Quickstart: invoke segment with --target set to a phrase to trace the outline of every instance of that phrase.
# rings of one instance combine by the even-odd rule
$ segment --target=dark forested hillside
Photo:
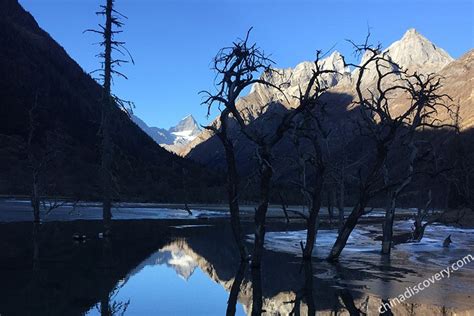
[[[40,28],[32,16],[21,7],[16,0],[0,0],[0,194],[28,194],[31,189],[31,157],[42,167],[41,171],[47,195],[62,195],[78,198],[94,198],[100,195],[98,177],[100,154],[99,148],[100,138],[99,132],[101,87],[73,60],[68,56],[65,50]],[[117,198],[163,201],[182,200],[183,187],[187,187],[190,200],[200,201],[210,199],[202,192],[213,192],[214,197],[216,192],[210,189],[217,180],[199,165],[171,154],[159,146],[129,119],[125,113],[117,108],[113,114],[114,170],[117,185],[115,189]]]

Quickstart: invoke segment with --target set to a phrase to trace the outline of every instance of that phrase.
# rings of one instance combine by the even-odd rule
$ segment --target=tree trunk
[[[349,237],[353,230],[356,226],[360,217],[363,215],[366,205],[365,199],[362,199],[353,209],[351,213],[345,222],[335,242],[327,259],[329,261],[337,261],[348,240]]]
[[[383,226],[382,249],[382,254],[390,254],[392,245],[393,235],[393,226],[395,215],[395,209],[396,199],[395,192],[391,192],[389,196],[390,200],[389,204],[387,207]]]
[[[395,208],[391,206],[387,208],[383,227],[382,249],[382,254],[390,254],[392,246],[393,232],[393,227],[395,215]]]
[[[233,144],[227,139],[223,141],[226,155],[227,166],[228,180],[228,196],[230,215],[231,225],[235,241],[239,250],[241,261],[247,260],[248,254],[247,250],[244,243],[244,238],[241,225],[240,218],[240,212],[238,198],[239,190],[238,192],[239,180],[235,158],[235,154]]]
[[[33,176],[33,181],[31,197],[31,203],[33,211],[34,224],[40,224],[41,220],[40,215],[40,202],[39,187],[38,180],[36,175]]]
[[[322,188],[323,178],[321,173],[317,178],[317,182],[314,189],[309,217],[307,223],[307,234],[306,243],[305,247],[303,251],[303,259],[310,260],[312,256],[313,251],[317,233],[317,223],[321,206]]]
[[[273,171],[270,162],[270,153],[269,149],[265,147],[259,148],[261,163],[260,195],[261,200],[255,212],[255,238],[253,255],[252,260],[252,267],[260,267],[262,255],[264,247],[266,218],[268,208],[271,182]]]
[[[339,188],[338,210],[339,211],[338,218],[339,223],[338,224],[339,229],[338,227],[339,232],[341,231],[344,225],[345,217],[344,207],[345,199],[345,186],[344,181],[342,181]]]
[[[357,224],[359,219],[364,213],[366,206],[370,199],[370,188],[377,178],[379,173],[383,166],[388,153],[386,142],[381,144],[377,144],[377,152],[376,159],[365,181],[361,185],[358,201],[341,229],[328,257],[327,258],[328,261],[337,261],[341,253],[344,248],[351,233]]]
[[[416,225],[413,234],[413,238],[414,240],[419,242],[423,238],[426,226],[424,225]]]
[[[413,138],[413,131],[410,137],[408,146],[411,150],[409,159],[408,176],[395,190],[391,191],[389,196],[390,200],[389,205],[386,211],[385,220],[383,226],[382,251],[382,254],[390,254],[391,250],[393,235],[393,227],[395,215],[396,201],[400,195],[411,182],[413,177],[415,160],[417,156],[418,150],[414,143]]]
[[[111,211],[112,201],[112,177],[111,173],[112,157],[112,144],[110,132],[110,111],[112,106],[111,97],[112,53],[112,24],[113,0],[107,0],[106,7],[106,24],[104,32],[105,53],[104,54],[104,76],[102,114],[101,124],[102,140],[101,174],[102,178],[103,212],[104,236],[106,237],[110,235],[111,231],[111,223],[112,215]]]
[[[329,188],[327,194],[327,205],[329,220],[330,227],[332,227],[332,222],[334,213],[333,210],[333,204],[334,198],[333,200],[334,194],[334,190],[331,188]]]

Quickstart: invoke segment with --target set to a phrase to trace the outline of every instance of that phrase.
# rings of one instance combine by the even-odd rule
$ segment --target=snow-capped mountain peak
[[[170,151],[175,152],[195,139],[201,131],[201,128],[192,115],[189,115],[180,120],[177,125],[173,126],[168,129],[154,127],[150,127],[139,118],[133,114],[132,120],[146,133],[157,143]]]

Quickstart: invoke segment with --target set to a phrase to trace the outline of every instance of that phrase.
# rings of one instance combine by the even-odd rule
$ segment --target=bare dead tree
[[[188,173],[185,167],[182,167],[182,182],[183,186],[184,204],[184,208],[188,215],[192,215],[192,212],[189,207],[188,202],[188,187],[186,179]]]
[[[438,127],[443,126],[435,117],[440,108],[449,109],[443,101],[447,96],[438,93],[441,86],[441,79],[433,75],[408,74],[385,53],[380,53],[380,47],[372,47],[366,41],[363,45],[354,44],[356,52],[365,54],[366,58],[360,66],[354,65],[358,70],[356,85],[356,99],[355,104],[360,110],[359,128],[362,135],[367,137],[373,143],[374,152],[368,164],[366,175],[359,168],[359,182],[358,199],[337,238],[327,259],[330,261],[337,260],[340,254],[344,248],[351,233],[357,224],[360,217],[364,215],[368,203],[375,196],[384,192],[396,192],[392,195],[395,199],[398,195],[396,188],[404,188],[403,183],[412,181],[407,176],[390,183],[385,182],[384,173],[386,166],[387,158],[399,137],[408,135],[421,127]],[[402,113],[397,115],[393,113],[393,96],[399,93],[408,95],[408,103]],[[372,88],[363,89],[363,80],[368,71],[374,72],[376,78]],[[394,208],[390,208],[385,222],[393,223],[393,214]],[[388,235],[391,227],[388,223],[385,227]]]
[[[457,224],[461,221],[465,214],[465,212],[459,212],[453,216],[447,216],[448,213],[447,210],[436,210],[432,205],[432,190],[430,189],[427,193],[427,199],[424,206],[417,209],[417,212],[414,217],[413,230],[411,234],[411,238],[406,242],[417,242],[421,241],[424,236],[425,231],[428,226],[441,221],[446,224]]]
[[[395,215],[396,204],[399,197],[407,188],[412,182],[415,175],[416,168],[416,163],[429,153],[425,153],[420,158],[419,145],[415,138],[418,129],[428,126],[432,128],[438,128],[437,119],[433,116],[438,113],[439,109],[444,108],[449,112],[450,110],[444,99],[450,99],[445,95],[441,95],[437,92],[441,86],[441,80],[434,75],[429,75],[425,76],[415,73],[407,78],[407,90],[411,104],[410,108],[414,107],[413,112],[410,116],[410,120],[406,125],[406,131],[400,136],[402,144],[406,146],[409,150],[407,157],[403,157],[402,160],[406,160],[408,167],[406,173],[398,183],[389,190],[389,204],[386,210],[386,214],[383,229],[382,254],[389,254],[391,250],[393,235],[393,226]],[[385,184],[391,183],[388,172],[385,175]]]
[[[297,97],[298,101],[295,108],[290,109],[281,115],[278,122],[274,133],[268,134],[261,134],[257,129],[252,129],[252,125],[247,123],[239,111],[235,108],[231,109],[231,113],[236,119],[243,134],[257,146],[257,153],[260,175],[260,201],[255,213],[255,237],[254,250],[252,258],[252,266],[256,267],[260,266],[265,236],[265,223],[270,197],[272,176],[274,172],[273,167],[272,149],[284,136],[290,130],[296,128],[297,117],[309,118],[310,117],[315,118],[312,112],[319,103],[319,97],[326,89],[321,78],[324,74],[331,74],[336,71],[324,69],[320,63],[321,51],[317,51],[315,65],[312,76],[304,90],[300,90]],[[311,202],[311,207],[308,219],[308,238],[305,249],[305,258],[311,252],[313,247],[315,238],[316,224],[321,202],[320,189],[315,189],[320,193],[312,195]],[[313,135],[310,139],[317,151],[319,147],[319,139]],[[322,186],[322,181],[320,177],[316,177],[315,187]],[[315,163],[321,170],[319,157],[320,155],[316,155]],[[275,87],[282,93],[284,94],[280,87]],[[316,119],[316,126],[318,123],[318,119]]]
[[[27,159],[28,168],[31,173],[31,182],[30,201],[33,213],[33,268],[38,270],[40,259],[40,229],[42,218],[42,214],[45,216],[50,214],[54,210],[66,204],[66,200],[59,200],[52,196],[46,196],[55,192],[52,189],[56,182],[52,173],[53,166],[58,160],[58,152],[64,147],[63,140],[58,136],[50,136],[62,134],[58,132],[52,133],[48,131],[40,131],[40,122],[38,118],[43,107],[39,103],[39,94],[36,93],[31,107],[28,112],[28,131],[25,148]]]
[[[431,205],[432,203],[432,192],[430,189],[428,192],[428,198],[426,203],[424,207],[418,208],[417,213],[415,216],[414,226],[414,230],[412,234],[412,240],[419,241],[423,238],[426,227],[440,218],[441,214],[433,214],[433,210]],[[430,217],[430,213],[432,214]]]
[[[208,117],[213,105],[218,104],[220,111],[219,119],[215,124],[203,127],[213,132],[216,135],[223,145],[225,152],[227,167],[228,200],[231,218],[231,224],[235,241],[239,249],[241,260],[248,260],[248,255],[243,240],[242,230],[240,221],[239,196],[239,187],[240,181],[235,158],[234,142],[229,132],[229,124],[232,119],[237,119],[243,121],[240,113],[237,109],[236,104],[237,100],[245,88],[257,83],[265,85],[272,85],[265,80],[253,77],[263,72],[270,71],[270,65],[274,62],[267,57],[263,51],[255,45],[248,42],[251,29],[249,29],[245,38],[234,42],[232,46],[222,48],[213,60],[213,69],[216,73],[216,82],[217,92],[201,91],[205,96],[203,103],[208,106]]]
[[[302,88],[297,96],[298,104],[295,111],[300,111],[300,121],[294,125],[293,132],[293,138],[297,153],[299,153],[298,159],[301,172],[301,179],[300,183],[296,183],[300,189],[307,202],[309,213],[306,221],[307,225],[307,233],[305,246],[302,250],[304,260],[310,260],[311,259],[317,233],[319,220],[319,214],[322,202],[322,192],[328,164],[328,151],[324,145],[330,132],[329,128],[325,126],[326,110],[326,104],[321,101],[320,96],[328,89],[322,77],[325,74],[336,74],[335,70],[325,70],[321,61],[322,51],[317,51],[312,75],[306,87]],[[311,178],[307,179],[309,171],[311,174]]]
[[[112,124],[111,120],[113,107],[117,106],[127,113],[134,107],[133,103],[122,99],[112,94],[111,88],[114,75],[128,79],[125,75],[116,69],[123,64],[134,61],[126,47],[124,42],[116,40],[115,36],[121,33],[121,29],[124,24],[121,19],[127,18],[115,9],[115,0],[106,0],[104,5],[100,5],[100,11],[96,12],[97,15],[105,17],[105,26],[99,23],[99,30],[89,29],[85,31],[100,34],[103,40],[99,43],[104,50],[96,56],[101,59],[101,68],[94,71],[92,73],[99,72],[103,87],[101,124],[99,133],[102,139],[101,150],[101,166],[100,171],[101,177],[104,231],[104,236],[108,236],[111,232],[112,208],[114,177],[112,173],[113,155]],[[126,57],[118,58],[113,57],[114,52]]]
[[[331,162],[328,166],[327,174],[328,182],[332,184],[334,193],[336,196],[334,199],[338,212],[338,230],[340,231],[344,225],[345,219],[346,187],[347,183],[352,176],[350,171],[358,168],[363,162],[365,157],[354,157],[348,150],[348,132],[345,125],[341,124],[340,126],[336,126],[331,134],[334,135],[328,139],[328,144],[337,144],[338,148],[336,153],[333,152],[331,146],[328,146],[329,154],[327,155],[331,157]]]
[[[39,123],[37,117],[42,107],[38,103],[38,94],[36,94],[33,105],[28,112],[29,128],[26,143],[26,151],[29,169],[31,170],[31,177],[32,183],[31,187],[30,200],[32,206],[34,223],[41,224],[41,210],[46,216],[54,210],[66,204],[65,199],[56,199],[50,196],[46,197],[48,193],[52,193],[50,186],[55,182],[51,174],[52,165],[58,158],[58,154],[60,147],[64,145],[63,140],[58,137],[52,137],[51,133],[45,132],[45,143],[42,143],[40,139],[41,137],[37,131]],[[60,134],[58,131],[53,134]]]
[[[34,143],[35,134],[37,127],[38,123],[36,118],[38,107],[38,94],[35,94],[34,102],[28,113],[29,125],[29,130],[27,138],[26,146],[28,163],[31,170],[32,178],[32,184],[30,198],[31,203],[33,211],[34,223],[39,225],[41,221],[40,216],[40,203],[41,199],[40,186],[40,177],[47,160],[45,156],[39,159],[37,157],[35,148]]]

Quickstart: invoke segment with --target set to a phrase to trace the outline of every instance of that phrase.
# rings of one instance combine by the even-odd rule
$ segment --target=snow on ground
[[[419,264],[442,268],[469,254],[474,255],[474,229],[465,229],[438,224],[427,227],[423,239],[419,242],[400,244],[395,246],[392,252],[392,258],[407,259],[414,265]],[[382,232],[381,225],[359,225],[352,233],[342,254],[341,259],[348,258],[355,260],[365,261],[374,256],[379,256],[382,241],[376,241],[374,237],[381,236]],[[266,234],[265,247],[272,250],[301,255],[301,249],[300,242],[306,241],[306,230],[278,232],[270,232]],[[318,258],[323,259],[327,256],[337,236],[337,230],[319,230],[313,255]],[[401,221],[394,223],[394,235],[410,232],[412,227],[412,221]],[[443,247],[443,240],[450,235],[453,242],[449,247]],[[474,262],[464,268],[474,271]],[[249,234],[248,239],[254,239]]]

